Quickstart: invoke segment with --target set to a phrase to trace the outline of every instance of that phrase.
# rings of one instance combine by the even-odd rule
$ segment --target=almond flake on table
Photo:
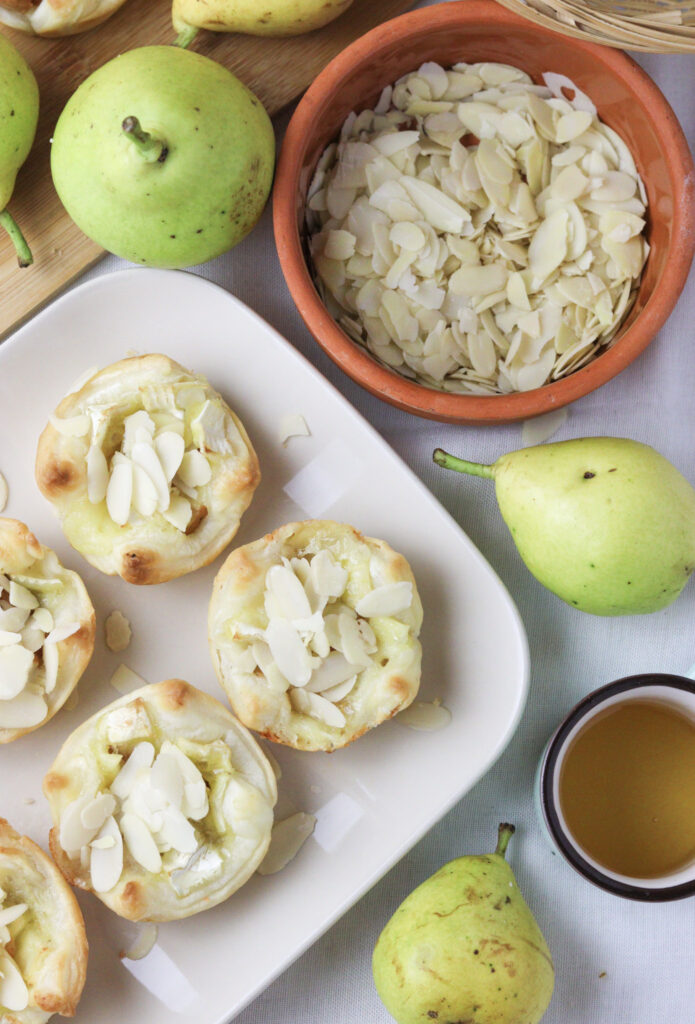
[[[300,414],[288,414],[281,419],[280,426],[280,439],[281,443],[285,448],[291,437],[310,436],[311,432],[305,418]]]
[[[120,664],[108,682],[120,693],[124,695],[140,687],[147,685],[147,681],[132,670],[126,664]]]
[[[158,929],[157,925],[148,922],[138,926],[138,934],[129,948],[119,953],[120,958],[135,961],[143,959],[149,954],[156,944],[158,936]]]
[[[547,441],[557,433],[568,419],[568,411],[565,407],[524,422],[522,426],[522,446],[527,447],[539,445]]]
[[[130,644],[132,633],[129,620],[119,610],[115,610],[110,613],[105,622],[105,638],[106,646],[113,652],[117,653],[126,649]]]
[[[418,731],[436,731],[445,727],[450,723],[453,714],[439,701],[428,702],[416,701],[396,716],[395,721],[402,725]]]
[[[298,812],[283,820],[275,823],[272,830],[269,848],[262,862],[256,871],[261,875],[270,875],[278,872],[287,866],[296,856],[303,845],[313,832],[316,824],[316,816],[304,812]]]
[[[5,510],[9,496],[9,488],[6,480],[2,473],[0,473],[0,514]]]

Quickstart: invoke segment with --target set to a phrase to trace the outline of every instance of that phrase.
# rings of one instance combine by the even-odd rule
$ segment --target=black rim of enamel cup
[[[608,684],[592,692],[578,703],[562,722],[552,737],[545,754],[541,768],[540,785],[541,804],[546,825],[553,839],[560,851],[573,868],[595,885],[611,893],[629,899],[646,902],[665,902],[684,898],[695,894],[695,879],[677,885],[662,887],[649,887],[648,883],[632,884],[620,881],[605,874],[584,858],[576,846],[568,837],[560,821],[554,798],[554,781],[558,760],[572,729],[592,710],[610,698],[629,691],[633,692],[645,687],[658,686],[684,691],[695,695],[695,681],[684,677],[667,674],[633,675]]]

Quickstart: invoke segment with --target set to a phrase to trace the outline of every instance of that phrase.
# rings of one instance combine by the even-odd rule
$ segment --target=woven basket
[[[506,7],[534,22],[567,35],[587,39],[602,44],[626,49],[668,53],[685,52],[695,53],[695,0],[619,0],[615,3],[608,0],[498,0]]]

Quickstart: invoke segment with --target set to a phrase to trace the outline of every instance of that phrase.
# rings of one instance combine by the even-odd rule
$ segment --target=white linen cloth
[[[403,898],[450,858],[494,849],[498,821],[509,820],[518,826],[508,856],[523,892],[548,941],[556,967],[556,990],[543,1024],[689,1024],[695,1020],[695,901],[659,905],[642,905],[610,896],[585,881],[546,843],[535,816],[532,791],[536,764],[549,736],[566,712],[587,692],[614,679],[645,671],[684,673],[695,660],[695,582],[669,609],[647,616],[601,619],[572,610],[544,589],[525,569],[496,507],[493,484],[447,472],[432,464],[432,450],[438,446],[481,462],[493,462],[500,454],[521,446],[521,425],[475,428],[431,423],[381,403],[347,378],[319,349],[300,319],[285,284],[276,255],[269,206],[256,230],[235,250],[195,271],[228,289],[279,330],[323,372],[401,455],[463,527],[503,580],[517,603],[528,633],[531,655],[531,688],[525,715],[505,754],[468,795],[336,925],[235,1019],[242,1024],[387,1024],[392,1020],[378,999],[371,980],[371,954],[379,932]],[[615,380],[571,406],[568,420],[553,440],[604,434],[629,437],[653,445],[695,483],[695,271],[673,315],[646,352]],[[695,145],[695,56],[639,54],[635,57],[658,84],[678,115],[691,146]],[[108,256],[79,281],[126,266],[125,262]],[[280,144],[288,114],[275,119]]]

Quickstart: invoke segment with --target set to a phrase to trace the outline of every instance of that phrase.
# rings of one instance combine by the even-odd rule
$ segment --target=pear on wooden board
[[[489,466],[468,462],[437,449],[433,460],[445,468],[494,479],[499,507],[525,564],[540,582],[567,603],[583,611],[606,616],[654,612],[666,606],[679,595],[695,566],[695,491],[675,467],[651,447],[628,439],[597,436],[547,444],[508,453]]]
[[[6,207],[13,193],[17,174],[29,154],[35,136],[39,107],[39,94],[37,82],[28,64],[4,35],[0,33],[0,226],[7,231],[16,249],[20,268],[32,264],[31,252],[19,228]]]
[[[302,34],[319,28],[334,20],[350,6],[353,0],[207,0],[203,3],[198,0],[173,0],[172,19],[175,31],[180,35],[177,41],[180,46],[188,46],[200,28],[218,32],[234,32],[262,36],[287,37]]]
[[[375,947],[372,964],[375,984],[380,998],[398,1024],[538,1024],[551,1000],[554,984],[554,971],[550,952],[540,930],[519,889],[504,854],[514,826],[504,823],[499,826],[498,846],[493,854],[463,856],[448,863],[408,895],[384,928]]]
[[[80,85],[65,107],[55,128],[51,154],[51,169],[56,190],[69,215],[85,233],[105,249],[134,262],[163,268],[182,268],[209,260],[231,249],[254,227],[264,208],[273,180],[275,144],[272,124],[260,101],[230,72],[212,59],[171,46],[151,46],[128,51],[103,65]]]

